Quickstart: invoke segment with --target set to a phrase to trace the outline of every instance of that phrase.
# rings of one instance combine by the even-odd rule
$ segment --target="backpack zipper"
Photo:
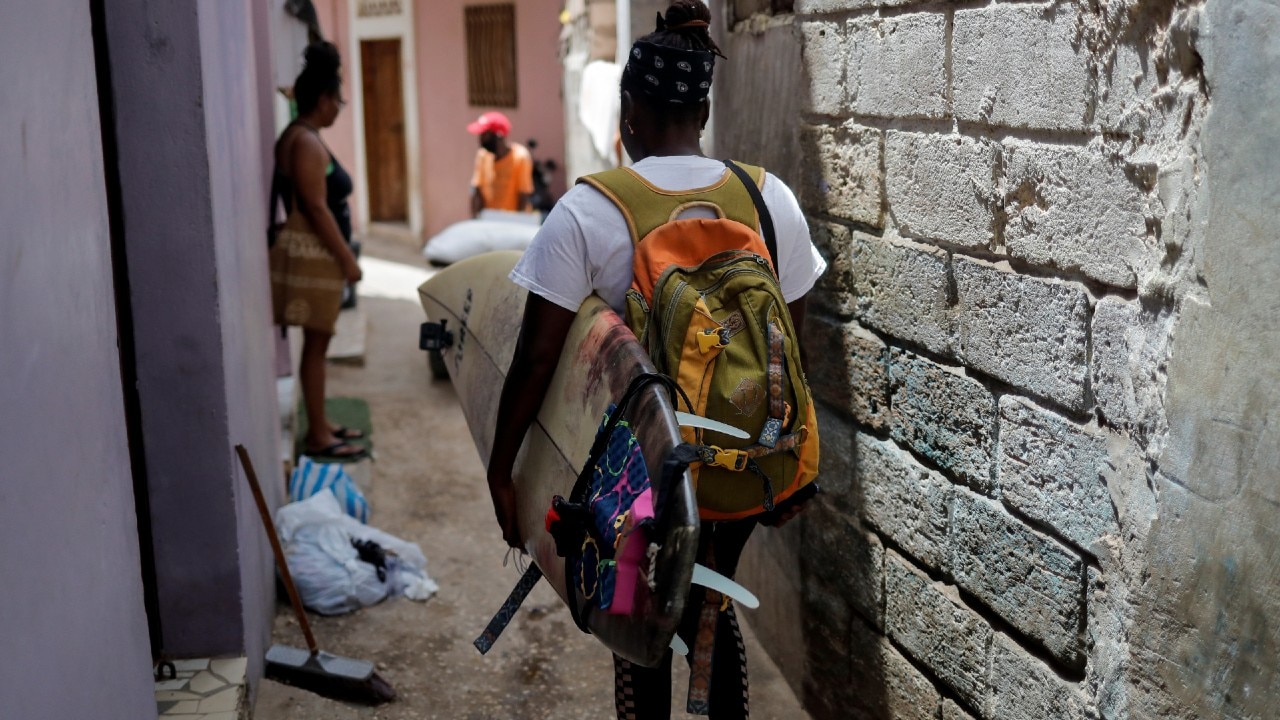
[[[633,288],[627,290],[625,297],[634,300],[639,303],[643,313],[644,320],[644,324],[642,336],[638,338],[641,345],[648,349],[648,336],[649,338],[652,322],[649,305],[641,293]]]
[[[734,268],[727,271],[712,285],[698,291],[703,295],[716,291],[726,283],[734,276],[741,273],[763,274],[772,279],[772,274],[764,273],[757,268],[745,267],[743,268]]]
[[[760,273],[777,283],[777,278],[767,269],[769,261],[748,250],[727,250],[712,256],[706,261],[696,266],[671,266],[662,272],[655,284],[654,303],[651,309],[640,296],[642,306],[650,317],[658,311],[662,294],[660,290],[671,273],[678,271],[690,272],[699,268],[710,272],[750,257],[758,267],[735,268],[728,271],[713,285],[701,290],[695,289],[701,297],[719,288],[733,276],[742,272]],[[668,334],[673,315],[678,303],[673,301],[664,310],[660,328],[664,336]],[[670,296],[674,299],[679,296],[689,284],[682,279]],[[650,341],[657,337],[655,333],[647,332]],[[654,348],[648,347],[650,356],[655,357]]]
[[[675,310],[678,306],[678,302],[673,302],[669,303],[664,313],[662,322],[660,326],[665,337],[668,333],[674,314]],[[683,292],[686,287],[690,287],[686,281],[681,280],[672,294],[672,299],[678,298]],[[654,355],[651,351],[650,356]]]

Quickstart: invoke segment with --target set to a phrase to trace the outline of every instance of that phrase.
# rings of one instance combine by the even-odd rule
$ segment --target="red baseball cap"
[[[478,119],[467,126],[468,133],[478,135],[491,131],[500,136],[505,137],[509,135],[511,130],[510,120],[501,112],[484,112]]]

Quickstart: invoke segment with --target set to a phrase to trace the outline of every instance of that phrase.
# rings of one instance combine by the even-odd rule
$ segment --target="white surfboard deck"
[[[564,560],[556,555],[554,541],[543,526],[553,494],[568,497],[608,405],[619,400],[633,376],[653,370],[646,353],[620,318],[597,296],[585,301],[568,334],[562,356],[539,415],[524,442],[513,473],[525,549],[563,600],[568,598]],[[429,321],[445,321],[454,341],[442,354],[482,460],[487,464],[492,447],[499,399],[520,330],[526,293],[507,278],[520,253],[494,252],[464,260],[438,272],[418,289]],[[602,643],[624,658],[650,667],[660,661],[671,643],[692,578],[699,521],[691,477],[686,471],[674,488],[660,488],[661,465],[680,438],[672,404],[661,386],[649,385],[633,403],[627,415],[638,436],[655,490],[655,508],[666,502],[663,545],[657,561],[656,593],[642,587],[636,616],[618,616],[595,611],[588,615],[588,626]]]

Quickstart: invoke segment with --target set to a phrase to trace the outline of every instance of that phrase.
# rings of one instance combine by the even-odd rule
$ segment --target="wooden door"
[[[407,221],[408,213],[406,149],[401,67],[401,41],[397,39],[361,41],[362,81],[367,184],[371,219],[375,221]]]

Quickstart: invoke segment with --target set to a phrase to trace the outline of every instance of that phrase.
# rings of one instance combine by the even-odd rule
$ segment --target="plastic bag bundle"
[[[527,248],[539,229],[540,218],[537,214],[484,210],[478,219],[462,221],[451,225],[430,239],[423,249],[423,256],[434,265],[446,265],[487,252],[501,250],[523,250]]]
[[[415,600],[426,600],[438,590],[438,586],[426,572],[426,559],[419,546],[362,523],[344,513],[331,489],[327,488],[304,500],[287,504],[276,513],[276,525],[284,550],[287,563],[304,605],[321,615],[338,615],[375,604],[390,596],[403,595]],[[386,565],[380,578],[378,566],[362,560],[354,542],[374,543],[387,553]]]
[[[368,523],[369,506],[365,497],[349,473],[338,463],[319,463],[304,455],[299,457],[298,463],[291,474],[289,482],[289,496],[292,501],[304,500],[325,489],[330,489],[347,514],[363,523]]]

